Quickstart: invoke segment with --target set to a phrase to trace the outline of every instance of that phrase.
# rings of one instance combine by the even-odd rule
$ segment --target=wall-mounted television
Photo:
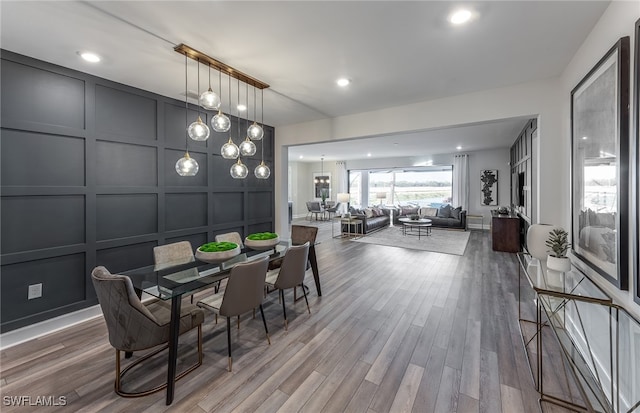
[[[525,172],[519,172],[518,174],[517,185],[517,205],[520,206],[525,206],[525,196],[524,192],[525,180]]]

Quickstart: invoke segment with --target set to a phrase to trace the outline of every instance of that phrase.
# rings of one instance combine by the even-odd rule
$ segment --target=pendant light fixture
[[[248,127],[247,131],[247,135],[244,140],[239,146],[241,156],[251,156],[255,155],[257,149],[255,144],[254,144],[248,135],[249,129]],[[244,84],[246,85],[246,96],[247,108],[248,106],[248,84]],[[247,110],[246,124],[248,125],[249,121],[248,116],[248,108]],[[239,119],[238,122],[239,124]]]
[[[248,168],[242,162],[239,155],[237,162],[231,166],[230,171],[231,176],[235,179],[243,179],[247,177],[248,173]],[[240,136],[240,111],[238,107],[237,112],[237,128],[238,136]],[[238,78],[237,91],[238,89],[238,100],[237,104],[239,105],[240,99],[240,83]]]
[[[211,124],[213,128],[216,132],[228,132],[231,126],[231,122],[229,118],[220,110],[219,110],[217,114],[211,119]],[[219,85],[220,85],[219,90],[221,95],[221,73],[219,77],[220,82]]]
[[[190,157],[188,150],[188,133],[185,133],[185,155],[176,162],[175,168],[177,173],[181,176],[195,176],[199,170],[199,166],[196,160]],[[185,53],[185,127],[187,127],[188,121],[188,107],[187,94],[188,90],[187,63],[187,57]]]
[[[228,142],[223,145],[221,149],[221,154],[223,158],[228,159],[237,159],[239,156],[239,150],[238,146],[234,143],[230,134]],[[231,109],[231,78],[229,75],[229,105],[228,103],[229,109],[229,114]],[[230,128],[226,129],[229,130]]]
[[[206,141],[210,135],[210,131],[207,125],[203,123],[200,114],[200,106],[198,106],[198,115],[197,120],[189,125],[187,132],[190,138],[196,141]],[[197,92],[199,96],[200,84],[200,79],[199,75],[200,69],[200,63],[201,62],[197,61],[198,72],[197,79]]]
[[[209,76],[209,86],[208,90],[202,93],[199,97],[199,101],[200,105],[205,109],[210,110],[218,110],[221,105],[221,99],[219,95],[212,91],[211,84],[211,76],[210,72],[211,70],[211,66],[212,65],[208,64]]]
[[[216,115],[211,118],[211,126],[217,132],[227,132],[231,130],[231,77],[238,79],[238,105],[240,101],[240,82],[246,83],[246,102],[248,107],[249,84],[254,88],[254,120],[250,126],[249,111],[245,120],[246,134],[239,147],[234,143],[231,133],[228,140],[221,148],[221,156],[226,159],[236,159],[230,169],[231,176],[236,179],[246,178],[248,174],[248,167],[242,162],[241,157],[253,156],[257,151],[256,145],[253,141],[261,140],[264,136],[264,102],[263,90],[269,87],[269,85],[257,79],[203,53],[185,44],[179,44],[173,50],[200,63],[206,63],[209,68],[209,90],[199,96],[199,104],[204,108],[218,111]],[[221,109],[222,83],[222,71],[229,77],[229,90],[228,115],[224,114]],[[261,163],[255,168],[254,173],[258,179],[266,179],[270,177],[271,171],[264,161],[264,142],[261,148]],[[176,169],[182,176],[184,168],[191,174],[196,174],[192,171],[194,162],[197,168],[197,163],[189,157],[187,152],[181,161],[185,168],[176,164]],[[219,90],[216,98],[211,95],[211,67],[219,71]],[[261,110],[262,122],[258,125],[257,118],[257,103],[255,87],[261,89],[262,106]],[[238,107],[237,118],[237,127],[238,139],[242,139],[240,133],[240,110]],[[187,98],[184,103],[187,105]]]
[[[261,144],[261,163],[256,167],[254,171],[254,175],[259,179],[268,179],[271,172],[269,168],[264,162],[264,139]],[[263,91],[261,88],[261,124],[264,125],[263,114],[264,116],[263,103]],[[263,130],[262,126],[260,129]]]
[[[263,128],[256,123],[257,118],[256,113],[257,113],[256,108],[257,107],[256,90],[254,85],[254,121],[252,125],[248,128],[247,132],[247,136],[252,140],[262,140],[264,133]],[[248,120],[248,115],[247,118]]]

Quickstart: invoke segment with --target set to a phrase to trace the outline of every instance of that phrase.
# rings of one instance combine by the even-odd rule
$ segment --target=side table
[[[363,221],[359,219],[353,218],[340,218],[339,222],[340,222],[341,237],[358,238],[362,236],[363,232]],[[345,224],[347,228],[347,232],[344,232],[342,228]]]

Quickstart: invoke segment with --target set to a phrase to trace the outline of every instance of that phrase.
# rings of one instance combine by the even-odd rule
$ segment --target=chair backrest
[[[226,285],[222,302],[220,308],[220,315],[229,317],[239,315],[256,308],[261,304],[264,297],[264,286],[268,264],[268,257],[263,257],[256,260],[238,264],[232,268]]]
[[[184,263],[193,261],[194,258],[193,249],[189,241],[182,241],[154,247],[153,252],[155,265],[159,265],[171,263]]]
[[[281,289],[292,288],[301,284],[304,279],[308,257],[309,247],[310,246],[309,242],[305,242],[304,244],[291,246],[286,252],[276,281],[274,285],[277,288]]]
[[[315,244],[317,236],[318,231],[318,227],[313,226],[295,225],[291,225],[291,239],[293,245],[301,245],[308,241],[310,245]]]
[[[244,248],[243,240],[239,233],[237,232],[228,232],[230,233],[219,234],[215,236],[215,241],[218,242],[231,242],[235,243],[241,247],[239,248]]]
[[[111,274],[104,266],[98,266],[91,272],[92,280],[108,329],[110,343],[114,348],[125,351],[132,351],[146,349],[163,342],[163,337],[158,333],[159,327],[158,321],[142,303],[136,294],[129,276]]]
[[[320,203],[321,202],[315,201],[311,201],[310,203],[309,201],[310,207],[310,211],[315,212],[321,212],[322,210]]]
[[[313,211],[312,210],[312,202],[308,201],[306,202],[306,206],[309,212]]]
[[[341,204],[340,202],[337,202],[335,205],[328,209],[329,212],[337,212]]]

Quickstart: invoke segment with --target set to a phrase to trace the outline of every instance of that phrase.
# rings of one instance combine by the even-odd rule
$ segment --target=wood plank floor
[[[464,256],[415,251],[330,238],[330,224],[322,226],[318,248],[323,297],[317,297],[310,272],[306,280],[311,289],[309,316],[303,300],[293,303],[291,291],[286,296],[289,330],[285,331],[277,294],[268,295],[264,306],[273,344],[268,346],[260,318],[254,319],[248,314],[242,318],[240,329],[233,329],[234,372],[227,372],[225,322],[215,325],[213,315],[207,314],[203,330],[205,355],[203,365],[177,383],[174,405],[165,407],[165,391],[139,399],[124,399],[113,393],[115,351],[109,345],[104,321],[99,318],[0,352],[3,412],[19,411],[150,412],[355,412],[372,413],[395,412],[539,412],[538,398],[527,365],[518,328],[517,313],[518,266],[514,255],[492,251],[488,232],[473,231]],[[66,396],[66,406],[35,407],[7,407],[4,396],[33,396]],[[130,379],[147,384],[165,378],[166,352],[132,374]],[[195,332],[180,336],[181,365],[186,365],[195,358]],[[545,412],[563,411],[546,405]]]

